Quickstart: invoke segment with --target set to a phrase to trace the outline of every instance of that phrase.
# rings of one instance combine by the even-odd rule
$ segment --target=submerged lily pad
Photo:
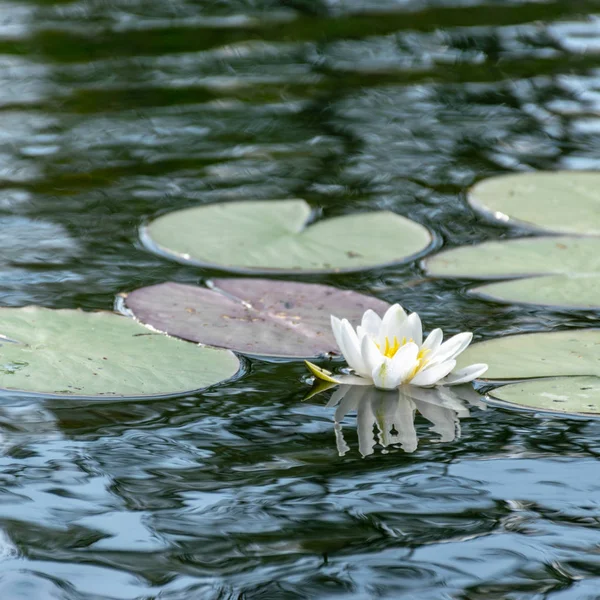
[[[494,400],[500,401],[499,404],[519,408],[577,415],[600,416],[600,377],[558,377],[532,380],[501,386],[489,392],[489,396]]]
[[[167,257],[184,263],[217,268],[237,272],[278,272],[282,273],[349,272],[401,262],[421,252],[429,246],[432,239],[426,228],[412,221],[389,211],[382,211],[347,215],[323,220],[307,225],[311,212],[309,205],[303,200],[275,200],[232,202],[206,205],[174,212],[158,217],[142,230],[142,239],[148,248]]]
[[[535,237],[485,243],[452,249],[435,255],[423,263],[429,275],[440,277],[454,277],[475,279],[522,278],[515,281],[488,284],[471,289],[472,293],[500,301],[577,308],[591,308],[600,306],[600,238],[594,237]]]
[[[220,279],[212,282],[212,289],[169,282],[135,290],[126,296],[125,305],[141,322],[159,330],[184,339],[227,348],[246,354],[272,357],[295,358],[309,358],[339,351],[331,331],[330,314],[358,323],[366,309],[370,308],[381,314],[389,307],[387,303],[372,297],[323,285],[256,279]]]
[[[484,378],[493,380],[586,375],[600,377],[600,329],[586,329],[522,334],[500,337],[471,345],[461,354],[457,361],[457,369],[474,362],[482,362],[490,365]]]
[[[476,209],[484,212],[499,220],[559,233],[588,234],[600,234],[600,173],[591,172],[559,171],[557,172],[533,172],[504,175],[486,179],[475,185],[469,192],[469,202]]]
[[[200,347],[150,331],[131,319],[109,312],[90,313],[77,310],[54,310],[38,307],[0,308],[0,389],[11,391],[56,396],[119,398],[173,395],[201,389],[221,382],[232,377],[239,369],[239,361],[233,353],[221,349]]]

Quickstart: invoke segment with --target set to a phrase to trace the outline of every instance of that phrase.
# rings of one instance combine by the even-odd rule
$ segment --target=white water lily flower
[[[420,317],[414,312],[409,317],[400,305],[396,304],[388,309],[382,319],[370,309],[364,313],[361,324],[355,330],[346,319],[340,320],[332,315],[331,320],[333,333],[342,354],[355,374],[334,376],[329,372],[311,363],[306,363],[311,372],[318,378],[332,383],[358,385],[374,385],[380,389],[394,389],[403,384],[425,387],[440,385],[455,385],[470,382],[484,373],[488,368],[486,364],[474,364],[456,371],[456,357],[466,349],[472,339],[472,332],[459,333],[442,343],[443,334],[441,329],[434,329],[424,341]]]

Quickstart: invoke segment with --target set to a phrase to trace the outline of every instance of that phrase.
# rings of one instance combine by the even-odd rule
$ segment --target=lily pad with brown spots
[[[134,290],[125,297],[125,305],[139,321],[156,329],[180,338],[208,345],[226,348],[248,355],[283,358],[313,358],[339,352],[331,331],[330,315],[346,318],[356,325],[366,310],[370,308],[381,314],[389,307],[387,303],[373,297],[324,285],[257,279],[219,279],[211,282],[211,289],[170,282]]]

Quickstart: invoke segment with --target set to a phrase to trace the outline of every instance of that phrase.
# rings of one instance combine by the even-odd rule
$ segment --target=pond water
[[[376,208],[388,208],[430,227],[438,248],[518,235],[516,231],[480,220],[465,204],[464,189],[492,174],[537,169],[597,169],[600,165],[600,12],[595,0],[90,0],[77,2],[6,0],[0,6],[0,303],[111,310],[117,293],[168,280],[194,284],[220,273],[179,265],[149,253],[139,242],[138,229],[145,219],[165,211],[221,200],[301,197],[328,216]],[[308,387],[303,364],[252,361],[245,377],[205,393],[172,400],[96,403],[4,397],[0,406],[0,597],[4,600],[389,599],[592,599],[600,597],[600,486],[597,481],[600,423],[473,407],[460,415],[460,439],[434,430],[422,415],[415,420],[418,448],[394,443],[367,451],[352,411],[335,430],[329,392],[303,402]],[[598,314],[506,306],[466,297],[467,281],[429,281],[416,263],[358,274],[301,278],[359,290],[419,312],[428,328],[440,326],[449,334],[472,329],[480,339],[516,332],[597,326]]]

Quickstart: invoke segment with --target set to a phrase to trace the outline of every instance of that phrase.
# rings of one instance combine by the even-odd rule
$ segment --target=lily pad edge
[[[231,383],[238,380],[248,372],[248,365],[244,357],[228,349],[200,345],[171,336],[164,332],[153,329],[136,320],[132,319],[145,328],[180,343],[190,343],[202,347],[227,352],[237,359],[238,367],[236,372],[228,378],[213,384],[197,388],[170,393],[156,394],[124,395],[106,394],[87,395],[83,394],[61,394],[29,391],[13,388],[0,387],[0,398],[14,397],[33,398],[55,400],[106,401],[113,402],[136,400],[148,401],[183,397],[193,394],[202,393],[217,387]],[[85,310],[79,307],[71,308],[57,309],[31,304],[13,308],[24,309],[43,309],[54,312],[65,311],[76,311],[82,313],[115,315],[124,318],[133,318],[128,314],[115,310],[98,309],[94,310]],[[0,337],[10,342],[15,341],[0,335]]]
[[[268,363],[275,364],[283,364],[295,362],[301,362],[308,359],[341,365],[344,361],[344,356],[340,353],[326,353],[318,355],[287,356],[256,354],[242,352],[221,346],[215,346],[189,340],[172,335],[140,320],[126,304],[127,297],[130,292],[121,292],[116,295],[114,303],[114,312],[133,320],[150,331],[176,339],[182,342],[213,349],[229,351],[237,357],[240,363],[240,369],[235,376],[227,381],[238,379],[248,371],[247,363],[248,359],[257,360]],[[206,279],[198,283],[208,289],[219,293],[226,297],[230,297],[228,293],[218,287],[213,279]]]
[[[511,171],[485,177],[468,187],[465,193],[467,203],[473,211],[487,222],[493,225],[502,225],[516,229],[524,233],[541,234],[537,237],[569,236],[570,237],[600,237],[600,232],[591,233],[573,232],[575,231],[548,228],[515,218],[502,212],[491,209],[482,204],[477,198],[477,192],[476,188],[488,180],[503,177],[521,175],[538,176],[542,177],[548,173],[555,174],[566,174],[581,173],[600,174],[599,170],[590,169],[578,170],[572,170],[558,169],[560,170],[548,171],[517,172]]]
[[[487,383],[500,383],[484,393],[483,401],[490,406],[514,411],[548,415],[555,417],[568,418],[573,418],[583,420],[600,420],[600,413],[574,412],[547,409],[508,401],[494,396],[494,393],[507,387],[521,383],[528,382],[532,382],[549,381],[563,379],[580,379],[588,376],[575,375],[571,376],[542,377],[513,380],[491,380]]]
[[[397,215],[422,227],[427,234],[429,239],[428,243],[422,250],[390,262],[352,268],[324,269],[282,269],[263,267],[265,268],[247,268],[232,266],[226,266],[197,260],[187,255],[180,254],[165,247],[154,241],[149,232],[150,224],[155,220],[170,213],[195,208],[231,202],[239,202],[239,200],[231,200],[223,202],[218,201],[171,210],[162,211],[146,217],[138,228],[139,239],[143,247],[148,251],[163,258],[188,266],[222,272],[248,276],[271,275],[275,276],[280,275],[298,276],[309,275],[329,275],[358,273],[373,269],[382,269],[405,264],[420,260],[429,254],[439,246],[439,240],[437,235],[424,225],[394,211],[384,209],[377,211],[365,211],[365,214],[377,212],[387,212]],[[306,201],[302,200],[310,208],[310,212],[303,225],[303,229],[317,222],[314,218],[319,215],[321,209],[310,206]],[[282,199],[272,199],[273,203]]]
[[[489,289],[499,284],[517,281],[523,279],[532,279],[544,277],[552,277],[554,274],[522,276],[509,279],[497,279],[487,284],[481,285],[477,285],[466,290],[467,295],[472,296],[481,300],[507,306],[538,307],[557,312],[574,311],[598,311],[600,308],[600,297],[597,304],[593,305],[563,304],[552,304],[539,301],[511,300],[502,298],[493,294]]]

